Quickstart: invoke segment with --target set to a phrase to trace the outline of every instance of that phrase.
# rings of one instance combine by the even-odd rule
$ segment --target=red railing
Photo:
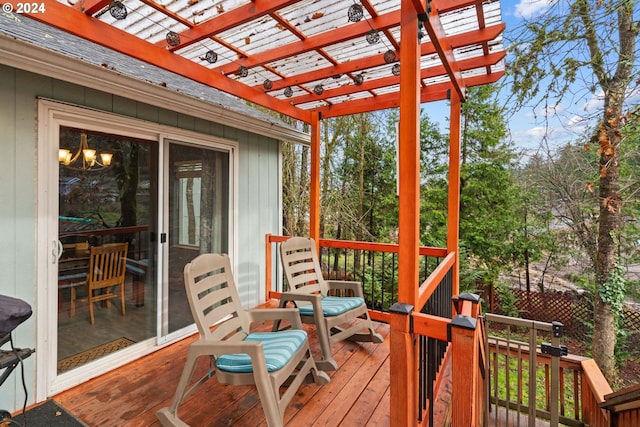
[[[604,396],[605,401],[599,405],[600,407],[609,411],[611,423],[611,426],[622,427],[635,427],[640,426],[640,384],[635,385],[613,393],[608,394]]]
[[[432,425],[434,393],[442,382],[441,367],[447,358],[448,340],[447,327],[451,321],[452,309],[453,272],[456,259],[455,253],[447,253],[447,249],[427,247],[419,248],[421,282],[416,284],[419,296],[416,305],[407,312],[389,310],[397,301],[397,256],[399,252],[398,245],[390,244],[319,239],[319,255],[325,277],[361,280],[372,319],[391,323],[391,375],[392,399],[401,404],[391,403],[393,425]],[[280,298],[279,290],[273,282],[274,278],[281,276],[277,250],[273,247],[289,237],[266,235],[266,298]]]
[[[606,379],[593,359],[588,359],[581,362],[581,366],[582,372],[581,377],[582,381],[581,385],[582,403],[582,421],[586,424],[592,427],[610,427],[610,417],[608,412],[600,407],[600,404],[604,402],[604,396],[612,392],[612,390]]]
[[[433,394],[443,380],[441,366],[451,363],[452,378],[451,403],[457,409],[452,412],[453,425],[480,425],[485,415],[486,359],[495,358],[496,347],[485,348],[483,322],[478,321],[480,307],[473,295],[453,296],[452,274],[456,268],[456,253],[447,253],[447,249],[420,247],[422,281],[418,286],[417,307],[398,306],[390,310],[370,309],[371,318],[391,324],[391,369],[391,418],[394,425],[420,426],[433,425]],[[561,377],[559,402],[562,419],[570,425],[588,425],[596,427],[609,427],[616,425],[627,427],[640,425],[640,386],[625,393],[611,393],[611,389],[592,359],[569,356],[561,358],[560,367]],[[399,250],[397,245],[389,244],[321,239],[319,243],[324,273],[331,278],[345,278],[374,281],[382,278],[391,282],[385,285],[393,298],[390,302],[384,299],[384,306],[397,302],[397,265],[395,257]],[[266,299],[279,298],[281,291],[274,286],[273,279],[280,274],[278,256],[274,246],[289,237],[266,235]],[[543,354],[537,357],[547,378],[550,364]],[[360,259],[361,270],[349,269],[357,264],[354,257],[366,255],[367,259]],[[382,264],[378,270],[367,269],[377,263]],[[380,301],[368,301],[369,307],[374,306]],[[386,269],[394,270],[394,274],[385,274]],[[385,256],[390,256],[389,264],[385,265]],[[546,392],[547,407],[551,403]],[[336,264],[333,260],[339,259],[343,264]]]
[[[389,323],[389,307],[397,301],[397,256],[399,249],[397,244],[319,239],[319,256],[325,277],[333,279],[351,279],[361,281],[364,289],[365,297],[372,319]],[[448,257],[444,269],[440,261],[447,256],[446,249],[427,247],[423,247],[419,250],[422,275],[425,281],[420,286],[420,306],[425,304],[454,261],[452,257]],[[282,276],[277,248],[278,244],[288,239],[288,236],[278,236],[267,234],[265,241],[266,266],[265,289],[266,300],[280,297],[280,276]]]

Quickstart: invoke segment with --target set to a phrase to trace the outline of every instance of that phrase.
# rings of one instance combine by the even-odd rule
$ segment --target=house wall
[[[0,293],[25,300],[35,308],[38,289],[47,285],[36,283],[36,248],[46,242],[36,242],[37,209],[37,169],[37,96],[63,101],[174,127],[238,141],[237,228],[238,232],[236,277],[244,303],[252,307],[264,300],[264,234],[279,231],[279,146],[276,140],[151,105],[6,66],[0,65]],[[18,368],[0,388],[0,408],[14,412],[22,407],[24,396]],[[18,347],[36,347],[36,312],[32,317],[14,331],[14,341]],[[36,354],[25,361],[25,373],[30,403],[33,403],[35,370],[34,357],[47,357],[38,353],[36,348]]]

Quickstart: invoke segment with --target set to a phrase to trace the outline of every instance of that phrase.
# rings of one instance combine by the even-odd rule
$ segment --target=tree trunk
[[[606,97],[604,122],[598,134],[598,141],[600,148],[600,169],[599,194],[600,206],[597,250],[595,263],[596,277],[596,288],[594,304],[593,356],[605,377],[611,381],[616,379],[615,355],[616,331],[616,314],[612,309],[612,304],[601,294],[602,290],[611,285],[609,278],[617,264],[618,246],[618,235],[621,223],[621,200],[619,184],[620,136],[621,111],[622,107],[622,96],[614,93]]]
[[[300,174],[299,187],[300,195],[299,199],[300,207],[306,206],[308,210],[299,210],[295,232],[295,235],[302,236],[309,234],[307,217],[301,213],[308,211],[309,201],[309,171],[308,167],[309,157],[309,147],[305,146],[302,149]]]
[[[296,187],[295,183],[296,179],[296,162],[294,144],[290,142],[282,142],[282,150],[283,164],[282,169],[283,216],[283,233],[286,235],[293,235],[295,228],[295,210],[296,204],[295,199]]]

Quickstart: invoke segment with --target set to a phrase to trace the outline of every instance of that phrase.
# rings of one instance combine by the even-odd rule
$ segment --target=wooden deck
[[[389,413],[389,328],[387,324],[376,323],[377,331],[386,338],[383,344],[341,342],[334,347],[335,358],[340,367],[337,372],[329,372],[332,381],[327,385],[318,386],[313,383],[303,385],[289,405],[285,414],[285,424],[290,427],[327,426],[390,426]],[[107,374],[55,396],[54,400],[78,418],[90,426],[116,425],[121,426],[161,426],[155,414],[158,409],[170,405],[184,362],[189,344],[196,339],[197,335],[181,341]],[[184,421],[193,426],[267,426],[255,387],[249,386],[229,386],[220,384],[213,378],[186,400],[180,408],[179,414]],[[314,356],[319,354],[319,348],[313,328],[307,327]],[[198,370],[202,375],[208,367],[208,360],[201,358]]]

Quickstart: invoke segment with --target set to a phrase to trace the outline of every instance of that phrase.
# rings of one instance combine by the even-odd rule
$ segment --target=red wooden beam
[[[167,8],[167,7],[152,0],[139,0],[143,3],[160,12],[174,20],[190,28],[196,25],[189,20],[183,17],[179,14]],[[163,42],[166,46],[166,41],[163,40],[157,44],[161,45]]]
[[[378,95],[374,97],[369,97],[313,109],[310,111],[318,111],[322,113],[323,118],[337,117],[347,115],[399,107],[399,95],[395,92],[382,95]],[[420,103],[438,101],[448,99],[449,93],[453,88],[452,84],[448,82],[447,83],[435,84],[420,88]],[[472,77],[465,79],[466,87],[470,87],[493,83],[500,79],[506,73],[502,71],[488,75],[481,75]]]
[[[380,29],[385,29],[397,26],[400,15],[399,10],[374,18],[370,21],[362,21],[344,26],[338,31],[326,32],[283,46],[276,47],[258,54],[229,63],[213,69],[214,71],[225,74],[233,72],[241,65],[250,68],[286,58],[346,41],[354,38],[363,36],[373,28]]]
[[[288,101],[294,105],[298,105],[323,99],[328,99],[360,92],[373,90],[399,84],[399,77],[390,75],[392,76],[367,81],[358,87],[354,84],[345,85],[337,88],[325,90],[320,96],[314,93],[291,98]],[[493,53],[488,56],[481,56],[460,61],[459,65],[462,71],[493,65],[500,61],[506,56],[506,51]],[[420,77],[422,79],[431,78],[446,74],[446,70],[443,65],[439,65],[421,70]]]
[[[453,295],[459,295],[459,232],[460,210],[460,182],[461,144],[461,101],[457,93],[452,93],[450,104],[450,136],[448,190],[447,231],[447,248],[450,254],[455,254],[455,263],[452,276]]]
[[[118,52],[140,60],[222,91],[250,101],[269,109],[274,110],[306,122],[310,122],[310,113],[299,109],[285,102],[217,73],[213,73],[207,68],[141,39],[100,21],[61,3],[54,1],[47,3],[47,13],[41,13],[25,14],[30,18],[75,35]]]
[[[450,324],[450,319],[426,314],[415,311],[412,315],[415,335],[430,337],[442,341],[448,341],[448,336],[447,332]]]
[[[461,100],[466,98],[465,89],[460,70],[453,53],[453,47],[448,39],[438,13],[437,9],[433,8],[428,15],[428,20],[424,22],[424,26],[429,36],[431,42],[434,46],[442,63],[447,70],[449,77],[453,84],[456,91],[459,95]]]
[[[86,14],[91,16],[98,12],[109,5],[112,0],[81,0],[72,7]]]
[[[177,50],[207,38],[256,19],[262,16],[267,15],[297,2],[297,0],[257,0],[243,5],[196,25],[190,24],[190,28],[180,33],[181,44],[169,50]],[[158,43],[162,45],[162,41]]]
[[[321,152],[320,146],[321,144],[321,115],[316,111],[311,114],[311,142],[310,152],[311,156],[310,163],[310,216],[309,221],[310,237],[313,238],[319,246],[320,239],[320,174]]]
[[[302,74],[292,76],[279,80],[273,82],[272,91],[281,90],[289,86],[296,86],[313,81],[323,80],[335,75],[355,73],[370,68],[386,64],[383,53],[374,56],[365,58],[357,59],[333,66],[315,70]],[[471,45],[488,42],[498,37],[504,30],[506,26],[502,23],[480,30],[475,30],[455,35],[450,38],[450,42],[453,48],[459,48]],[[429,42],[421,44],[421,55],[424,56],[436,53],[434,45]],[[261,89],[263,85],[258,85],[254,88]]]
[[[431,6],[435,8],[440,13],[444,13],[472,6],[482,5],[486,0],[431,0]]]

